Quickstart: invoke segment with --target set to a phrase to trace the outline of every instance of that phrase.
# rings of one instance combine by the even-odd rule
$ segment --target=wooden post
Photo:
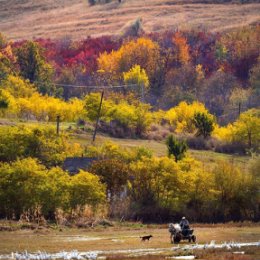
[[[57,135],[59,135],[60,125],[60,115],[57,115],[57,128],[56,132],[57,130]]]
[[[104,90],[102,90],[100,104],[99,103],[98,113],[97,115],[95,127],[93,135],[93,140],[91,141],[95,142],[95,139],[97,131],[98,124],[100,116],[102,105],[104,93]]]

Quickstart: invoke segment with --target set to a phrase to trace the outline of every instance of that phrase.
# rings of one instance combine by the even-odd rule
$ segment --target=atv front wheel
[[[177,233],[174,237],[174,243],[179,243],[181,240],[181,235]]]

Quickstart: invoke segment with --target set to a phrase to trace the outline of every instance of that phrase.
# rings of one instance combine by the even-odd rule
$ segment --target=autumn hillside
[[[0,0],[0,31],[13,40],[35,38],[33,37],[56,38],[67,36],[79,39],[88,36],[99,36],[105,34],[121,34],[127,26],[136,20],[141,17],[144,30],[147,32],[155,32],[178,28],[183,29],[197,28],[202,29],[208,29],[212,31],[224,31],[247,25],[257,24],[260,20],[260,4],[255,1],[250,1],[256,3],[242,4],[238,0],[231,3],[218,4],[223,1],[167,0],[148,0],[144,1],[134,0],[124,0],[120,3],[114,0],[110,3],[90,7],[87,0],[43,0],[39,1],[33,0],[25,0],[21,1],[9,0]]]

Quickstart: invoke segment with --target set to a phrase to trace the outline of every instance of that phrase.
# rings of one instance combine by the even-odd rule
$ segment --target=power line
[[[55,83],[51,83],[56,86],[69,87],[80,88],[97,89],[105,89],[103,90],[107,89],[122,88],[136,87],[139,85],[135,84],[125,85],[109,86],[93,86],[81,85],[67,84]]]

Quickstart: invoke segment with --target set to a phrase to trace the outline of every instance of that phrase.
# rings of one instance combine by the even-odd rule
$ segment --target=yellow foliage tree
[[[198,113],[198,112],[206,114],[211,116],[208,111],[205,107],[204,104],[198,102],[194,102],[191,104],[189,104],[185,102],[181,102],[179,105],[167,111],[165,115],[165,119],[174,127],[176,132],[179,133],[192,133],[195,131],[195,127],[193,122],[194,114]]]
[[[144,87],[147,89],[149,86],[149,80],[145,70],[140,67],[140,65],[135,65],[127,72],[123,72],[123,74],[124,82],[127,84],[134,84],[138,85],[139,88]]]
[[[106,74],[112,80],[117,80],[122,78],[122,72],[127,72],[136,64],[141,65],[139,66],[145,70],[149,78],[152,78],[156,70],[157,66],[157,62],[160,58],[159,45],[151,40],[146,38],[139,38],[139,39],[131,41],[122,45],[120,49],[116,51],[113,51],[109,54],[105,52],[99,56],[98,61],[98,67],[100,71]]]
[[[254,147],[259,150],[260,140],[260,130],[259,132],[260,126],[260,109],[251,109],[241,114],[237,121],[234,124],[234,139],[243,143],[247,144],[249,148],[253,148]]]
[[[36,91],[35,87],[29,81],[13,75],[9,75],[7,78],[1,81],[1,85],[0,87],[8,91],[12,96],[16,98],[23,97],[29,97],[33,95]]]

